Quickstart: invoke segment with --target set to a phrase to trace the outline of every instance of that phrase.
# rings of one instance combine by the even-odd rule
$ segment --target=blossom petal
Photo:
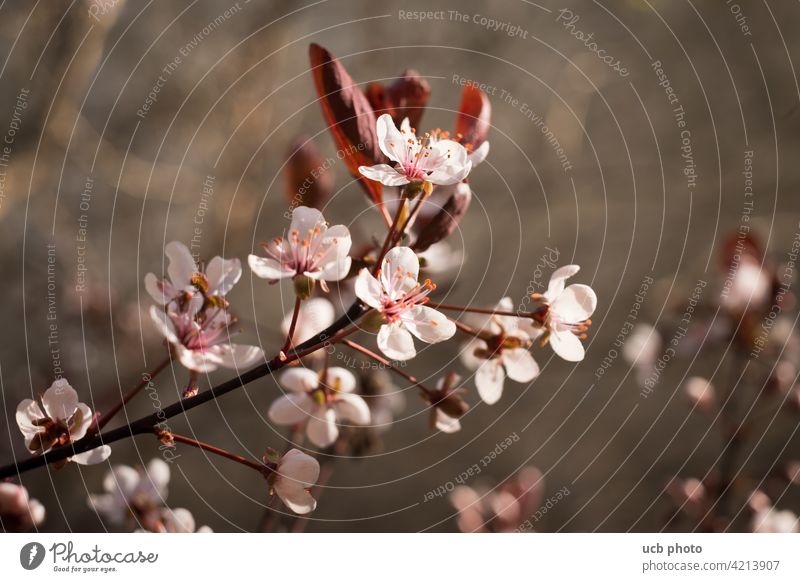
[[[274,488],[277,495],[294,513],[303,514],[311,512],[316,508],[316,502],[307,489],[317,482],[320,470],[319,463],[312,457],[296,449],[292,449],[283,456],[278,467],[278,477],[275,482]]]
[[[383,294],[380,282],[370,273],[368,269],[364,268],[359,271],[355,284],[355,294],[359,299],[372,308],[379,309],[382,307],[382,300]]]
[[[484,362],[478,369],[475,374],[475,384],[480,397],[486,404],[491,405],[497,402],[500,398],[502,394],[505,376],[505,372],[500,364],[499,358],[494,358]]]
[[[275,281],[285,278],[294,276],[297,273],[292,269],[286,268],[277,261],[271,258],[260,257],[251,253],[248,257],[248,264],[255,275],[264,279]]]
[[[19,428],[25,438],[26,447],[30,444],[31,439],[40,431],[40,428],[34,425],[32,421],[44,418],[44,414],[41,409],[39,403],[32,399],[24,399],[18,406],[16,412],[16,420]]]
[[[316,271],[307,271],[303,274],[312,279],[335,282],[344,279],[350,272],[352,260],[349,256],[344,258],[332,260],[325,263],[322,268]]]
[[[183,366],[190,370],[201,373],[213,372],[223,363],[218,350],[204,350],[204,351],[188,349],[183,345],[178,343],[173,345],[177,353],[178,359]]]
[[[556,315],[565,323],[577,323],[586,320],[594,313],[597,303],[597,298],[595,293],[589,286],[581,284],[574,284],[567,287],[553,302],[551,308]]]
[[[461,428],[460,422],[458,418],[450,417],[438,408],[435,408],[435,427],[440,431],[447,434],[451,434],[459,431]]]
[[[92,417],[92,412],[88,405],[83,403],[79,403],[76,409],[76,413],[73,417],[72,425],[69,429],[71,439],[75,441],[79,440],[85,436],[91,423]]]
[[[182,290],[190,287],[192,278],[197,271],[197,267],[195,261],[186,245],[178,241],[172,241],[165,246],[165,254],[169,260],[167,271],[172,284],[177,290]]]
[[[308,392],[318,387],[319,383],[319,377],[317,373],[307,368],[297,367],[289,369],[282,373],[279,379],[279,383],[285,388],[290,391],[303,393]]]
[[[583,360],[585,353],[583,345],[579,338],[569,330],[553,330],[550,335],[549,341],[555,353],[563,359],[572,362],[577,362]]]
[[[441,313],[436,310],[426,306],[416,306],[403,315],[403,323],[406,328],[419,339],[427,343],[437,343],[451,338],[456,333],[456,328],[455,323]]]
[[[371,419],[370,409],[362,397],[356,394],[345,393],[337,395],[333,403],[333,407],[336,413],[338,419],[357,425],[363,426],[369,424]]]
[[[160,305],[165,305],[171,301],[177,294],[177,292],[172,284],[166,280],[160,280],[152,273],[148,273],[145,277],[144,282],[146,290],[154,300]]]
[[[401,324],[397,323],[382,325],[377,336],[377,342],[379,347],[384,354],[391,359],[399,361],[403,361],[413,358],[416,354],[412,336]]]
[[[391,115],[387,114],[382,114],[378,119],[376,125],[378,144],[383,154],[393,161],[401,164],[408,160],[408,149],[407,139],[416,139],[410,133],[410,126],[408,129],[409,133],[404,135],[395,125]],[[401,127],[406,130],[406,125]]]
[[[156,325],[157,330],[172,344],[179,344],[180,342],[176,334],[174,325],[171,319],[165,311],[155,306],[151,306],[150,313],[152,319]]]
[[[248,368],[264,358],[264,354],[260,347],[255,346],[235,344],[225,344],[216,346],[219,359],[219,364],[230,369],[241,369]]]
[[[382,262],[380,273],[380,280],[383,288],[392,300],[398,300],[417,285],[419,273],[419,260],[413,250],[408,247],[396,247],[387,252]]]
[[[581,268],[577,265],[566,265],[556,270],[551,276],[549,281],[548,288],[544,295],[549,301],[553,301],[565,288],[565,281],[576,274]]]
[[[338,367],[332,367],[327,370],[326,380],[327,384],[333,388],[338,392],[345,393],[350,393],[354,391],[357,383],[355,377],[352,372],[344,368]]]
[[[488,155],[490,147],[488,141],[484,141],[479,147],[469,154],[469,159],[472,163],[473,168],[478,165],[484,161]]]
[[[312,413],[307,424],[306,433],[310,441],[319,448],[327,448],[335,442],[338,436],[339,432],[336,422],[336,414],[333,409],[325,407],[318,407]]]
[[[205,271],[209,286],[209,294],[223,296],[227,294],[239,280],[242,274],[241,261],[237,258],[227,260],[217,256],[210,261]]]
[[[67,419],[71,417],[78,407],[79,402],[77,393],[69,384],[65,379],[57,379],[52,384],[45,392],[42,397],[42,403],[45,413],[52,419]]]
[[[539,375],[539,367],[532,355],[527,349],[519,348],[514,349],[504,349],[501,356],[506,373],[511,380],[523,383],[530,382]]]
[[[148,463],[146,473],[142,480],[144,483],[148,484],[150,489],[157,495],[159,500],[163,501],[167,494],[167,489],[171,475],[169,464],[158,458],[154,458]]]
[[[409,179],[404,175],[388,164],[377,164],[373,166],[359,166],[359,172],[367,178],[371,180],[380,182],[386,186],[395,187],[401,186],[409,183]]]
[[[304,206],[299,206],[293,210],[290,231],[297,231],[300,238],[306,238],[308,234],[318,228],[322,230],[327,228],[323,214],[317,209]]]
[[[82,465],[94,465],[103,462],[110,457],[112,450],[110,446],[106,445],[75,455],[71,459],[72,461]]]
[[[269,408],[268,415],[271,421],[276,424],[283,426],[288,426],[303,422],[309,419],[314,403],[312,399],[305,393],[288,393],[276,399]]]

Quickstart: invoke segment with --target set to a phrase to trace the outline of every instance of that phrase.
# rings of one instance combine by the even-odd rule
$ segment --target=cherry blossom
[[[325,290],[327,281],[339,281],[346,277],[350,269],[352,259],[348,256],[351,245],[351,238],[348,228],[343,225],[328,227],[321,212],[317,209],[301,206],[294,209],[288,239],[279,237],[268,243],[262,244],[267,256],[263,257],[252,254],[248,256],[248,262],[254,274],[271,282],[286,278],[305,277],[313,281],[319,281]]]
[[[359,299],[379,312],[384,319],[377,336],[378,345],[384,354],[390,358],[401,361],[408,360],[416,355],[412,334],[422,341],[428,343],[436,343],[449,339],[455,334],[456,328],[455,324],[442,314],[424,304],[428,302],[428,294],[436,288],[428,279],[422,284],[418,283],[419,269],[419,261],[415,253],[408,247],[397,247],[390,250],[384,258],[377,279],[366,268],[360,271],[355,284],[355,292]]]
[[[16,421],[25,439],[25,446],[35,454],[44,454],[54,447],[72,443],[79,440],[85,436],[92,420],[92,411],[87,405],[79,402],[77,393],[65,379],[56,379],[41,397],[41,401],[26,399],[19,404],[16,413]],[[69,459],[80,464],[89,465],[102,462],[110,456],[111,448],[106,445],[73,456]]]
[[[227,260],[218,256],[213,258],[204,269],[197,265],[189,250],[182,242],[172,241],[165,246],[165,254],[169,260],[167,270],[168,278],[158,279],[154,273],[148,273],[145,277],[145,288],[158,305],[166,305],[179,299],[184,293],[193,294],[199,291],[207,297],[224,298],[241,277],[242,271],[241,264],[238,258]]]
[[[213,530],[207,526],[202,526],[196,529],[196,520],[190,511],[184,508],[171,508],[163,507],[156,512],[154,520],[148,524],[148,528],[137,529],[137,532],[142,533],[146,532],[157,533],[213,533]]]
[[[473,318],[483,323],[479,336],[469,342],[461,353],[462,362],[471,370],[475,370],[475,384],[481,399],[487,404],[495,404],[502,395],[506,376],[517,382],[524,383],[530,382],[538,376],[540,369],[529,350],[532,345],[532,339],[529,333],[529,320],[505,315],[493,315],[487,318]],[[511,298],[505,297],[495,306],[498,311],[513,311]]]
[[[316,501],[310,493],[310,488],[319,480],[320,468],[319,463],[312,457],[297,449],[291,449],[284,455],[277,464],[272,485],[272,489],[289,509],[299,514],[306,514],[312,512],[316,507]]]
[[[469,407],[459,394],[463,390],[457,387],[461,380],[460,376],[452,372],[440,378],[437,382],[435,390],[429,392],[426,399],[432,406],[431,423],[432,427],[446,434],[452,434],[461,430],[460,418],[468,411]]]
[[[7,482],[0,482],[0,521],[4,530],[19,532],[27,531],[39,526],[45,520],[45,507],[35,499],[30,498],[27,489],[23,486]]]
[[[467,151],[461,144],[449,139],[431,139],[431,135],[427,134],[419,139],[414,131],[405,121],[398,130],[389,114],[382,114],[377,121],[377,133],[379,146],[384,155],[397,165],[394,167],[388,164],[381,164],[359,167],[359,172],[369,179],[378,181],[387,186],[401,186],[409,183],[426,181],[438,185],[449,185],[458,183],[465,179],[473,166]]]
[[[89,495],[88,502],[90,507],[100,513],[112,523],[118,525],[125,525],[134,520],[147,529],[154,523],[160,521],[159,512],[167,495],[167,488],[170,478],[169,464],[160,459],[152,459],[148,464],[146,471],[142,468],[135,468],[125,465],[114,466],[107,474],[103,482],[104,493]]]
[[[370,411],[364,400],[359,396],[353,393],[356,387],[356,379],[350,371],[340,367],[332,367],[327,369],[324,381],[321,374],[305,368],[292,368],[282,374],[279,381],[289,392],[273,402],[268,413],[270,420],[279,425],[285,426],[306,423],[306,434],[311,442],[322,449],[333,444],[339,435],[338,423],[342,421],[358,425],[366,425],[370,423]]]
[[[193,372],[206,373],[216,370],[219,366],[235,369],[247,368],[263,358],[263,351],[256,346],[229,344],[231,335],[237,333],[230,328],[238,321],[225,308],[215,306],[201,313],[195,310],[196,304],[189,303],[179,308],[160,309],[155,306],[151,306],[151,316],[158,330],[167,340],[181,364]]]
[[[751,522],[751,528],[754,533],[795,533],[800,532],[800,518],[789,510],[778,510],[773,507],[768,507],[756,511]]]
[[[549,342],[556,354],[565,360],[575,362],[584,359],[585,351],[579,337],[585,337],[584,333],[591,323],[590,318],[596,308],[597,300],[595,292],[588,286],[583,284],[572,284],[565,287],[565,281],[577,273],[581,267],[577,265],[566,265],[556,270],[550,279],[547,291],[541,296],[536,297],[544,300],[544,305],[538,316],[538,321],[543,327],[542,343]]]

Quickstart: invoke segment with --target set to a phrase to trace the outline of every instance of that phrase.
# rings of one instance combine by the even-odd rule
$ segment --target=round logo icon
[[[34,570],[42,564],[46,554],[44,546],[37,542],[30,542],[23,546],[20,552],[20,562],[23,568],[27,570]]]

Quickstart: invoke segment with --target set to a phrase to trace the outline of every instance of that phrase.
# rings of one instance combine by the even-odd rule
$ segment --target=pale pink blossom
[[[709,381],[704,378],[695,376],[688,378],[684,385],[684,390],[690,402],[698,408],[707,411],[714,411],[716,404],[715,388]]]
[[[353,393],[356,387],[356,380],[353,374],[344,368],[330,367],[324,379],[317,373],[309,369],[296,367],[285,371],[280,377],[279,381],[289,392],[280,397],[273,402],[268,413],[270,420],[279,425],[286,426],[306,423],[306,435],[312,443],[321,448],[325,448],[333,444],[339,435],[338,423],[345,422],[362,426],[370,423],[370,409],[360,396]]]
[[[800,519],[791,510],[778,510],[773,507],[769,507],[756,511],[751,520],[751,528],[754,533],[795,533],[800,532]]]
[[[442,314],[424,304],[428,302],[428,295],[436,286],[427,279],[423,284],[418,283],[419,271],[419,261],[415,253],[409,247],[396,247],[389,251],[384,258],[377,279],[366,268],[360,271],[355,284],[355,292],[358,298],[381,314],[384,322],[377,335],[378,346],[389,358],[401,361],[413,358],[416,354],[412,334],[422,341],[428,343],[437,343],[451,338],[456,332],[455,324]]]
[[[170,478],[169,464],[160,459],[152,459],[146,468],[135,468],[125,465],[115,465],[107,474],[103,482],[104,494],[90,494],[88,498],[89,506],[101,514],[112,523],[118,525],[129,525],[133,520],[147,527],[151,523],[159,521],[160,517],[158,514],[167,496],[167,488]]]
[[[28,531],[42,524],[45,517],[45,508],[39,501],[30,497],[25,487],[8,482],[0,482],[0,520],[3,528],[7,531],[21,532]]]
[[[297,345],[306,341],[316,336],[332,324],[335,317],[335,313],[334,308],[330,301],[321,297],[310,299],[304,302],[300,310],[292,339],[292,344]],[[281,323],[281,331],[283,335],[287,335],[290,329],[293,311],[289,311],[285,316]]]
[[[92,411],[86,404],[79,402],[77,393],[65,379],[58,379],[41,395],[41,401],[26,399],[19,404],[16,413],[16,421],[24,437],[26,447],[35,454],[43,454],[55,447],[75,442],[84,437],[92,421]],[[106,445],[72,456],[69,460],[86,465],[100,463],[110,456],[111,448]]]
[[[183,294],[193,294],[199,291],[205,296],[223,298],[240,279],[242,272],[241,264],[238,258],[227,260],[218,256],[213,258],[204,269],[197,265],[189,250],[182,242],[172,241],[165,246],[165,254],[169,260],[167,268],[167,278],[159,279],[154,273],[148,273],[145,277],[145,288],[158,305],[166,305],[173,301],[179,300]]]
[[[284,239],[280,237],[262,245],[268,256],[262,257],[252,254],[248,258],[248,262],[254,274],[271,282],[275,282],[281,279],[302,276],[319,281],[325,290],[325,281],[339,281],[346,277],[350,269],[352,259],[348,256],[351,246],[351,238],[348,228],[343,225],[328,227],[321,212],[317,209],[301,206],[294,209],[288,237]]]
[[[540,369],[529,350],[532,345],[532,340],[529,334],[530,325],[526,319],[504,315],[493,315],[487,318],[473,318],[483,322],[480,331],[480,336],[470,341],[461,352],[462,363],[470,369],[475,371],[475,384],[481,399],[487,404],[495,404],[502,395],[506,376],[517,382],[524,383],[530,382],[538,376]],[[513,310],[512,300],[506,296],[497,305],[496,310],[508,312]]]
[[[310,490],[319,478],[320,470],[319,463],[312,457],[297,449],[291,449],[280,459],[275,470],[275,475],[272,484],[272,489],[289,509],[299,514],[306,514],[312,512],[316,507],[316,500],[312,497]]]
[[[359,171],[369,179],[378,181],[387,186],[400,186],[413,182],[425,181],[438,185],[448,185],[458,183],[466,178],[472,167],[468,152],[461,144],[449,139],[432,139],[429,133],[419,139],[414,130],[404,122],[399,130],[389,114],[382,114],[377,121],[378,144],[384,155],[397,165],[381,164],[370,166],[360,166]]]
[[[196,529],[196,520],[190,511],[184,508],[170,508],[164,507],[159,509],[156,513],[155,519],[144,528],[137,530],[138,532],[165,533],[213,533],[213,530],[207,526],[202,526]]]
[[[181,364],[193,372],[206,373],[216,370],[220,366],[233,369],[247,368],[263,358],[263,351],[255,346],[231,344],[229,339],[237,332],[230,328],[238,322],[225,308],[214,306],[202,312],[196,310],[197,304],[189,303],[179,308],[160,309],[155,306],[151,307],[151,316],[158,330],[167,340]]]
[[[556,354],[565,360],[573,362],[581,361],[584,357],[585,352],[581,339],[591,322],[590,318],[596,309],[597,299],[595,292],[588,286],[583,284],[572,284],[565,287],[565,281],[577,273],[581,267],[577,265],[567,265],[556,270],[551,277],[547,290],[543,295],[544,307],[539,320],[543,328],[542,342],[549,342]]]

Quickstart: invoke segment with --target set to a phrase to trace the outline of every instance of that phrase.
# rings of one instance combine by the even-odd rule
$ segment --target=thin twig
[[[244,457],[235,454],[228,451],[200,441],[181,435],[170,433],[169,435],[172,440],[195,447],[219,456],[239,463],[256,470],[263,474],[268,470],[267,466],[262,463],[258,463]]]

